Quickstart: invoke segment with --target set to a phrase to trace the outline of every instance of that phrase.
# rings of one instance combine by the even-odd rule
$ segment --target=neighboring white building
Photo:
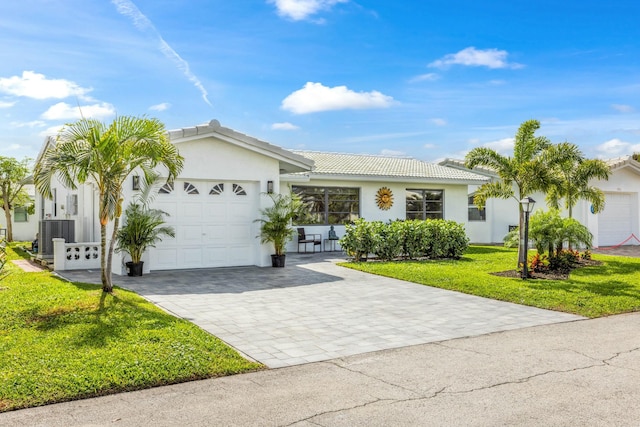
[[[605,195],[605,210],[598,214],[591,213],[591,204],[583,200],[579,201],[573,210],[573,217],[588,227],[594,237],[594,247],[618,245],[622,243],[633,245],[640,245],[640,199],[638,195],[640,188],[640,163],[629,156],[606,160],[611,168],[610,179],[593,181],[591,185],[601,189]],[[486,218],[484,221],[469,221],[467,228],[468,234],[473,242],[488,243],[501,243],[510,226],[518,225],[518,205],[516,199],[488,199],[484,214]],[[462,170],[466,170],[463,160],[453,159],[445,159],[440,165]],[[530,196],[537,201],[536,209],[548,209],[544,194],[536,193]],[[483,168],[477,168],[473,171],[495,181],[498,176],[491,170]],[[469,186],[470,212],[472,211],[472,198],[477,186]]]
[[[343,235],[345,222],[361,217],[370,220],[387,220],[424,217],[443,218],[467,224],[467,186],[480,184],[487,179],[480,175],[406,158],[289,151],[222,126],[214,120],[204,125],[169,131],[168,136],[185,159],[183,171],[173,184],[162,187],[154,201],[154,206],[168,213],[167,223],[176,229],[176,238],[166,238],[144,256],[145,271],[156,270],[252,265],[270,266],[271,245],[259,243],[259,210],[271,202],[265,194],[271,186],[276,194],[293,191],[318,198],[310,215],[315,215],[313,223],[293,225],[304,227],[307,233],[319,233],[325,239],[332,224],[339,236]],[[65,258],[80,268],[86,268],[85,260],[96,260],[96,244],[99,240],[96,191],[90,183],[70,191],[58,182],[52,182],[53,200],[37,199],[38,220],[74,220],[74,238],[77,244],[66,246]],[[115,254],[113,273],[123,274],[126,255]],[[136,194],[132,183],[125,188],[124,208]],[[297,242],[293,241],[288,247],[289,251],[297,251]],[[381,206],[376,199],[383,196],[386,202]],[[48,138],[42,151],[55,140]],[[57,265],[58,269],[69,268]]]
[[[38,223],[38,219],[37,215],[30,215],[28,207],[15,207],[12,212],[12,221],[13,241],[26,241],[30,242],[34,240],[37,232]],[[23,188],[31,198],[33,201],[35,198],[35,188],[33,184],[26,184]],[[0,207],[0,229],[6,230],[5,218],[6,218],[4,210]]]

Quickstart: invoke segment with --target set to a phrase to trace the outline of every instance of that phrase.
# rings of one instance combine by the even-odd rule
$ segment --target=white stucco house
[[[13,240],[16,241],[33,241],[37,233],[38,221],[38,216],[29,214],[29,209],[26,207],[15,207],[11,213]],[[0,238],[5,238],[4,234],[6,233],[6,216],[4,211],[0,206]],[[35,188],[33,184],[25,184],[23,188],[32,199],[35,199]]]
[[[593,181],[591,185],[601,189],[605,195],[605,210],[595,215],[591,210],[591,205],[582,199],[573,209],[573,217],[588,227],[594,237],[594,247],[618,245],[622,243],[632,245],[640,244],[640,164],[630,156],[606,160],[611,169],[610,179]],[[470,185],[469,190],[469,221],[467,225],[467,231],[473,242],[490,243],[501,243],[510,226],[518,224],[518,206],[516,200],[488,199],[485,211],[481,215],[473,212],[473,195],[478,186]],[[445,159],[440,165],[462,170],[468,170],[464,165],[464,161],[456,159]],[[536,209],[548,209],[544,194],[538,193],[531,196],[536,202]],[[497,175],[491,170],[483,168],[474,168],[474,172],[493,180],[497,179]]]
[[[468,187],[481,184],[489,178],[471,171],[457,169],[406,158],[287,150],[222,126],[215,119],[207,124],[169,131],[167,135],[185,159],[183,171],[173,184],[162,186],[154,200],[154,206],[168,213],[167,223],[176,229],[176,238],[166,238],[144,256],[145,271],[156,270],[252,265],[269,266],[272,247],[260,243],[258,218],[260,209],[267,206],[270,200],[265,194],[269,189],[276,193],[296,192],[311,204],[310,213],[293,225],[327,238],[331,225],[340,237],[344,232],[344,224],[360,217],[370,220],[387,220],[411,218],[442,218],[468,224]],[[66,243],[56,239],[56,269],[95,268],[98,258],[99,224],[97,218],[97,194],[91,183],[74,190],[67,189],[58,182],[52,182],[54,200],[46,200],[40,196],[36,198],[38,218],[45,225],[58,221],[64,226],[69,225],[73,230]],[[116,254],[113,273],[123,274],[126,255]],[[133,176],[131,184],[125,190],[125,206],[136,194]],[[298,246],[295,240],[288,245],[288,251],[296,251]],[[47,139],[42,151],[55,140]]]

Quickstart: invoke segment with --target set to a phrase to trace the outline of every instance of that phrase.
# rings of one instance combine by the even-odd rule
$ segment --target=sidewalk
[[[640,417],[640,312],[604,318],[547,325],[358,355],[333,360],[222,378],[194,382],[0,414],[0,425],[15,426],[210,426],[387,426],[462,425],[468,426],[521,425],[629,426],[638,424]]]

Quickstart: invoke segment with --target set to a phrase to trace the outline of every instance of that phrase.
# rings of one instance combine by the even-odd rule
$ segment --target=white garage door
[[[619,244],[626,240],[633,233],[632,198],[630,194],[614,193],[605,193],[605,210],[598,215],[598,234],[599,246],[610,246]],[[629,242],[630,245],[636,242]]]
[[[163,241],[150,250],[151,269],[156,270],[255,265],[255,247],[260,242],[256,239],[257,229],[253,221],[257,216],[257,207],[258,187],[256,183],[245,182],[176,180],[173,187],[167,185],[161,189],[154,202],[154,206],[168,213],[167,224],[173,226],[176,232],[176,238],[163,237]]]

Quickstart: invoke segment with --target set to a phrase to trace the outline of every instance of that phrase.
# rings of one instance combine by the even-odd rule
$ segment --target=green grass
[[[640,310],[640,258],[620,257],[594,254],[593,259],[602,261],[603,265],[585,267],[573,270],[568,280],[527,280],[494,276],[489,273],[511,270],[515,268],[517,257],[516,250],[500,247],[471,246],[461,260],[342,263],[340,265],[366,272],[474,295],[526,305],[577,314],[588,317],[597,317]]]
[[[14,409],[199,379],[239,373],[264,368],[260,364],[249,362],[218,339],[190,323],[167,314],[136,294],[116,287],[114,294],[104,294],[99,286],[79,283],[70,283],[57,278],[49,272],[25,273],[9,261],[6,266],[10,273],[0,282],[0,412]],[[8,259],[17,259],[22,255],[8,247]]]

